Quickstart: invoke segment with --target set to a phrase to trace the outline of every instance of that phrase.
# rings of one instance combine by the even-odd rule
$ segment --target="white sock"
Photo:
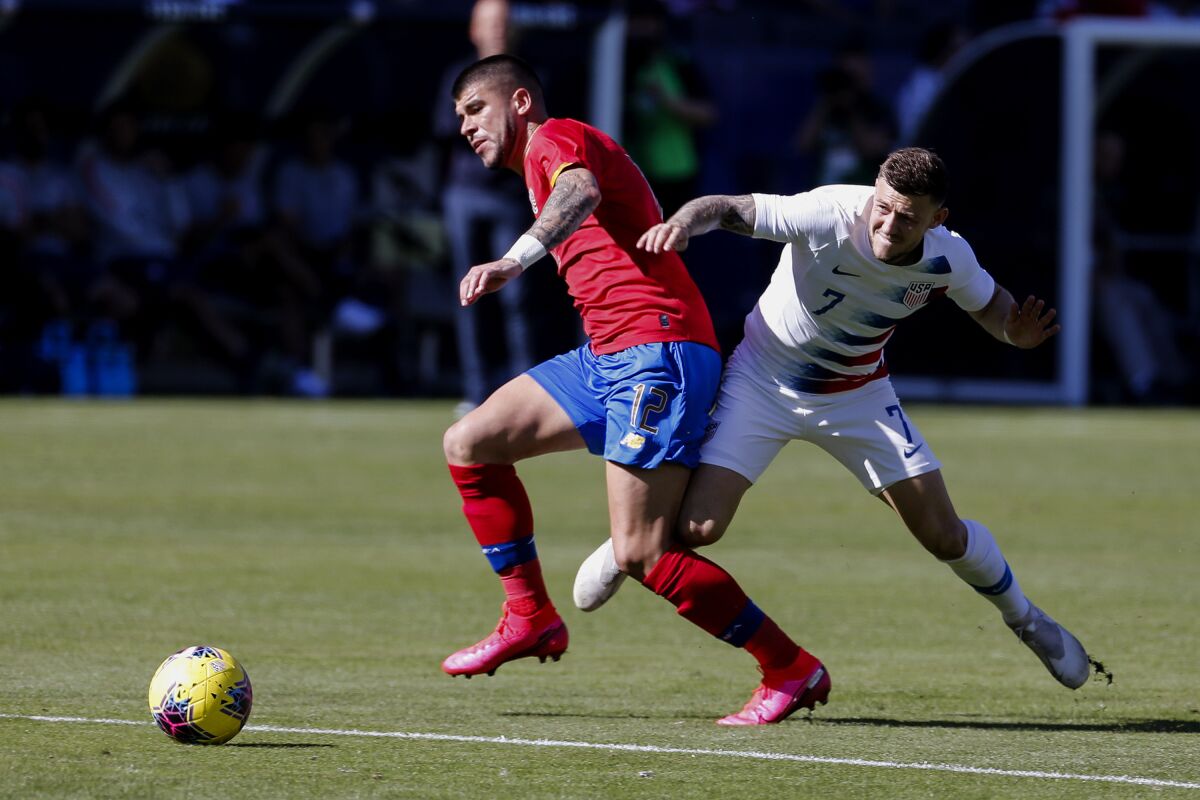
[[[963,520],[967,530],[966,552],[961,558],[944,562],[964,581],[996,606],[1000,611],[1006,623],[1011,625],[1024,617],[1029,611],[1030,603],[1023,593],[993,537],[985,526],[973,520]]]

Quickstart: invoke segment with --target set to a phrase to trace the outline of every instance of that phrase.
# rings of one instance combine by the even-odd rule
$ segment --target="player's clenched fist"
[[[666,251],[672,251],[681,252],[687,248],[689,237],[687,227],[668,221],[653,226],[641,235],[637,243],[638,248],[657,254]]]
[[[472,267],[460,283],[460,304],[465,307],[471,305],[481,296],[497,291],[514,278],[522,274],[522,266],[514,259],[505,258],[497,261],[490,262]]]

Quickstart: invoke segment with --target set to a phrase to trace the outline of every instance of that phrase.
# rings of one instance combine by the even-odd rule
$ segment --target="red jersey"
[[[551,250],[582,320],[594,354],[603,355],[648,342],[695,341],[720,350],[705,302],[677,252],[654,254],[635,248],[638,238],[650,227],[663,221],[661,210],[645,178],[628,154],[606,134],[584,123],[568,119],[549,119],[535,130],[524,157],[524,173],[535,217],[539,215],[561,172],[573,166],[586,167],[596,178],[602,198],[600,204],[566,240]]]

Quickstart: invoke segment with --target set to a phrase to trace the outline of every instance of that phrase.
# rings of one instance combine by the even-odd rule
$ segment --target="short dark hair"
[[[880,168],[879,175],[892,189],[906,196],[928,196],[938,208],[945,202],[948,189],[948,178],[945,164],[937,154],[927,149],[916,147],[898,149],[889,155]]]
[[[453,83],[451,91],[452,99],[457,101],[469,85],[479,82],[498,82],[506,89],[526,88],[538,104],[543,103],[544,99],[542,83],[531,66],[521,58],[507,54],[497,54],[480,60],[468,66],[461,72]]]

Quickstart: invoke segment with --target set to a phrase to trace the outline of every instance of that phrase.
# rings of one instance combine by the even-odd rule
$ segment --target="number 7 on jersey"
[[[832,298],[832,300],[820,308],[813,311],[813,315],[820,315],[825,313],[845,299],[846,295],[833,289],[829,288],[824,291],[823,296]]]

